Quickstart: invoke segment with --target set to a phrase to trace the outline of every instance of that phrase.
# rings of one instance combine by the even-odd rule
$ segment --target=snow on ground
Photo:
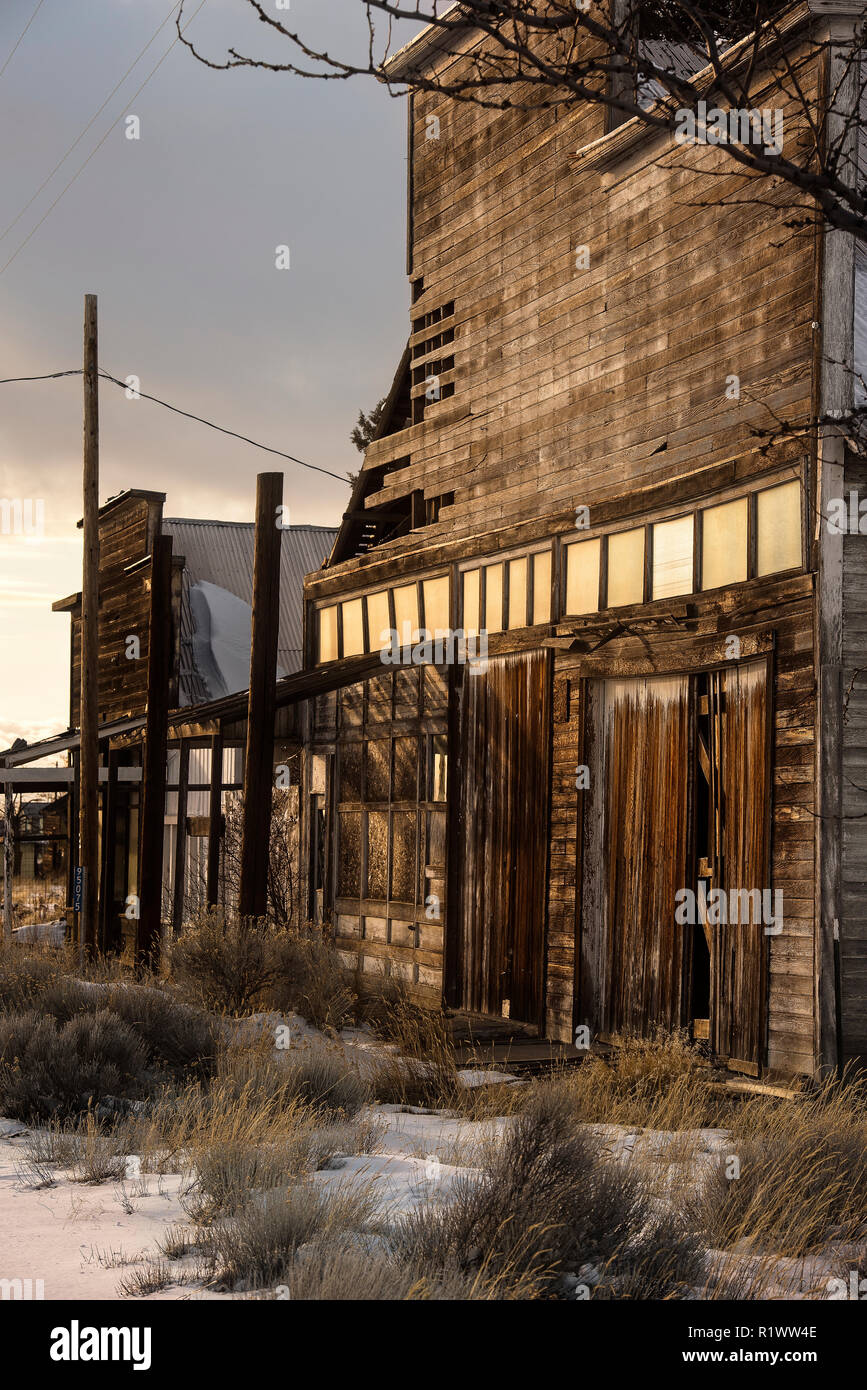
[[[184,1217],[177,1197],[183,1181],[179,1175],[149,1175],[124,1183],[129,1212],[121,1204],[125,1197],[119,1184],[91,1186],[73,1182],[58,1171],[56,1186],[32,1191],[23,1184],[19,1170],[25,1158],[24,1137],[0,1136],[0,1279],[43,1280],[45,1299],[108,1300],[116,1298],[119,1280],[134,1268],[158,1259],[157,1243],[168,1227]],[[175,1297],[188,1295],[190,1290],[171,1290]]]
[[[0,1119],[0,1279],[44,1280],[44,1299],[109,1300],[118,1297],[118,1282],[135,1269],[145,1269],[162,1258],[157,1247],[169,1226],[187,1224],[179,1198],[185,1180],[179,1174],[134,1176],[125,1182],[92,1186],[74,1182],[58,1169],[55,1186],[33,1190],[24,1179],[27,1126]],[[379,1118],[382,1131],[378,1153],[343,1157],[337,1167],[315,1174],[312,1181],[331,1187],[343,1183],[376,1184],[379,1214],[389,1220],[427,1201],[446,1197],[456,1176],[472,1173],[480,1147],[496,1138],[507,1121],[470,1122],[442,1114],[405,1110],[398,1106],[376,1106],[369,1113]],[[230,1297],[181,1284],[151,1296],[160,1299]]]
[[[0,1279],[44,1280],[44,1299],[116,1300],[120,1280],[161,1260],[158,1244],[169,1226],[188,1224],[179,1196],[186,1180],[180,1174],[134,1176],[134,1159],[128,1181],[92,1186],[77,1183],[58,1170],[55,1186],[33,1190],[23,1176],[27,1128],[16,1121],[0,1120]],[[424,1112],[415,1106],[379,1105],[366,1112],[379,1122],[380,1134],[375,1153],[340,1157],[332,1168],[313,1174],[312,1182],[331,1189],[345,1184],[374,1185],[378,1216],[390,1222],[430,1202],[446,1200],[457,1178],[474,1176],[486,1147],[499,1141],[511,1121],[505,1118],[471,1122],[446,1112]],[[745,1249],[734,1254],[709,1251],[709,1268],[754,1271],[768,1298],[827,1298],[829,1278],[840,1274],[842,1250],[806,1260],[760,1259]],[[693,1142],[699,1164],[727,1150],[725,1131],[707,1130],[688,1135],[632,1129],[614,1125],[587,1125],[614,1159],[627,1162],[632,1155],[653,1156],[674,1167]],[[149,1296],[160,1301],[234,1297],[182,1283]],[[173,1262],[169,1267],[180,1272],[185,1264]]]

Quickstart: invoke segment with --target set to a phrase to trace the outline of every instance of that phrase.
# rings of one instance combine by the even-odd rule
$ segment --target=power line
[[[119,89],[153,43],[174,13],[178,0],[173,0],[169,13],[112,90],[84,128],[14,219],[0,234],[1,242],[21,219],[88,132]]]
[[[39,0],[31,17],[12,49],[3,65],[0,69],[0,77],[2,77],[20,45],[42,6],[45,0]]]
[[[240,433],[221,426],[212,421],[180,408],[155,396],[136,388],[136,396],[146,399],[184,417],[203,424],[216,431],[249,444],[253,447],[290,461],[306,469],[324,474],[348,485],[348,478],[320,466],[312,464],[278,449],[268,446]],[[83,375],[80,368],[39,375],[0,379],[0,385],[21,382],[52,380],[66,377]],[[117,378],[105,371],[100,370],[99,376],[126,391],[131,389],[128,382]]]
[[[117,124],[116,119],[110,125],[103,136],[48,208],[40,219],[0,269],[0,275],[2,275],[47,219],[53,210],[108,138]],[[176,36],[152,70],[126,104],[129,105],[134,102],[179,41],[179,36]],[[184,27],[184,32],[194,20],[207,1],[202,0]]]

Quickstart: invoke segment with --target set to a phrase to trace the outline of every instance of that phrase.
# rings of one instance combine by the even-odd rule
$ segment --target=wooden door
[[[452,878],[457,897],[451,1002],[465,1009],[541,1025],[544,1005],[544,941],[549,792],[551,655],[534,652],[489,659],[484,670],[462,668],[459,688],[456,852]]]
[[[647,1033],[656,1025],[674,1029],[683,1023],[687,988],[687,941],[685,929],[674,921],[675,892],[688,883],[690,690],[688,676],[670,676],[599,682],[592,692],[594,729],[591,774],[591,810],[588,827],[588,885],[582,953],[582,1002],[585,1020],[601,1033]]]
[[[720,826],[717,838],[721,848],[720,883],[727,895],[727,917],[732,918],[733,894],[755,894],[769,884],[770,764],[769,721],[769,669],[766,661],[756,661],[711,675],[709,687],[710,714],[716,728]],[[754,1072],[764,1059],[767,961],[767,937],[757,899],[753,895],[748,920],[721,922],[711,927],[711,981],[710,1036],[714,1053]],[[740,898],[737,914],[743,918],[746,899]]]

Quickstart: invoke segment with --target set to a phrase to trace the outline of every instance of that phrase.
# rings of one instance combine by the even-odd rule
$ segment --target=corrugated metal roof
[[[191,655],[192,621],[189,606],[190,585],[205,581],[220,586],[250,604],[252,600],[255,524],[164,517],[162,524],[163,533],[172,536],[174,554],[184,556],[185,566],[181,628],[182,645],[180,698],[182,704],[200,703],[203,693],[202,681]],[[332,549],[337,533],[336,528],[298,525],[284,528],[282,534],[278,665],[288,674],[299,670],[302,664],[303,584],[306,575],[320,568]]]

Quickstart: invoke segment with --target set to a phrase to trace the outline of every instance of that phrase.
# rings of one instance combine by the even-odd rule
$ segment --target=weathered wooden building
[[[393,973],[433,1002],[528,1024],[553,1039],[685,1026],[737,1070],[810,1074],[867,1050],[865,725],[864,538],[834,535],[824,523],[829,501],[865,481],[840,440],[804,429],[811,417],[852,403],[854,246],[848,235],[786,229],[793,193],[764,180],[746,197],[737,168],[713,145],[681,145],[633,120],[607,131],[603,108],[499,111],[420,92],[409,98],[408,266],[411,334],[329,562],[306,581],[306,666],[323,676],[382,648],[388,632],[487,631],[486,662],[407,660],[322,696],[311,706],[305,778],[310,911],[331,923],[343,957],[361,971]],[[782,28],[806,98],[822,111],[835,80],[834,53],[813,43],[830,32],[806,4],[792,7]],[[390,62],[395,82],[415,71],[458,73],[484,39],[469,29],[459,44],[427,29]],[[784,113],[788,140],[797,140],[803,113],[794,99]]]
[[[232,907],[237,892],[238,816],[243,780],[250,661],[255,529],[253,523],[163,517],[164,493],[130,488],[105,503],[99,510],[98,704],[100,716],[100,784],[99,941],[104,950],[121,949],[131,956],[136,949],[144,879],[157,876],[155,914],[163,926],[177,929],[195,910],[221,901]],[[302,664],[303,578],[327,556],[337,534],[332,527],[283,526],[280,538],[277,631],[278,688],[288,684],[291,698],[280,703],[275,722],[274,762],[293,766],[292,795],[296,798],[301,721],[293,677]],[[68,842],[69,904],[73,901],[72,876],[77,863],[81,594],[55,602],[54,611],[71,615],[69,731],[0,756],[5,784],[21,790],[43,791],[69,784]],[[152,803],[156,829],[147,863],[143,832],[148,712],[158,702],[165,714],[166,784]],[[154,649],[161,640],[169,653],[161,682],[154,684]],[[69,768],[34,767],[49,754],[69,754]]]

